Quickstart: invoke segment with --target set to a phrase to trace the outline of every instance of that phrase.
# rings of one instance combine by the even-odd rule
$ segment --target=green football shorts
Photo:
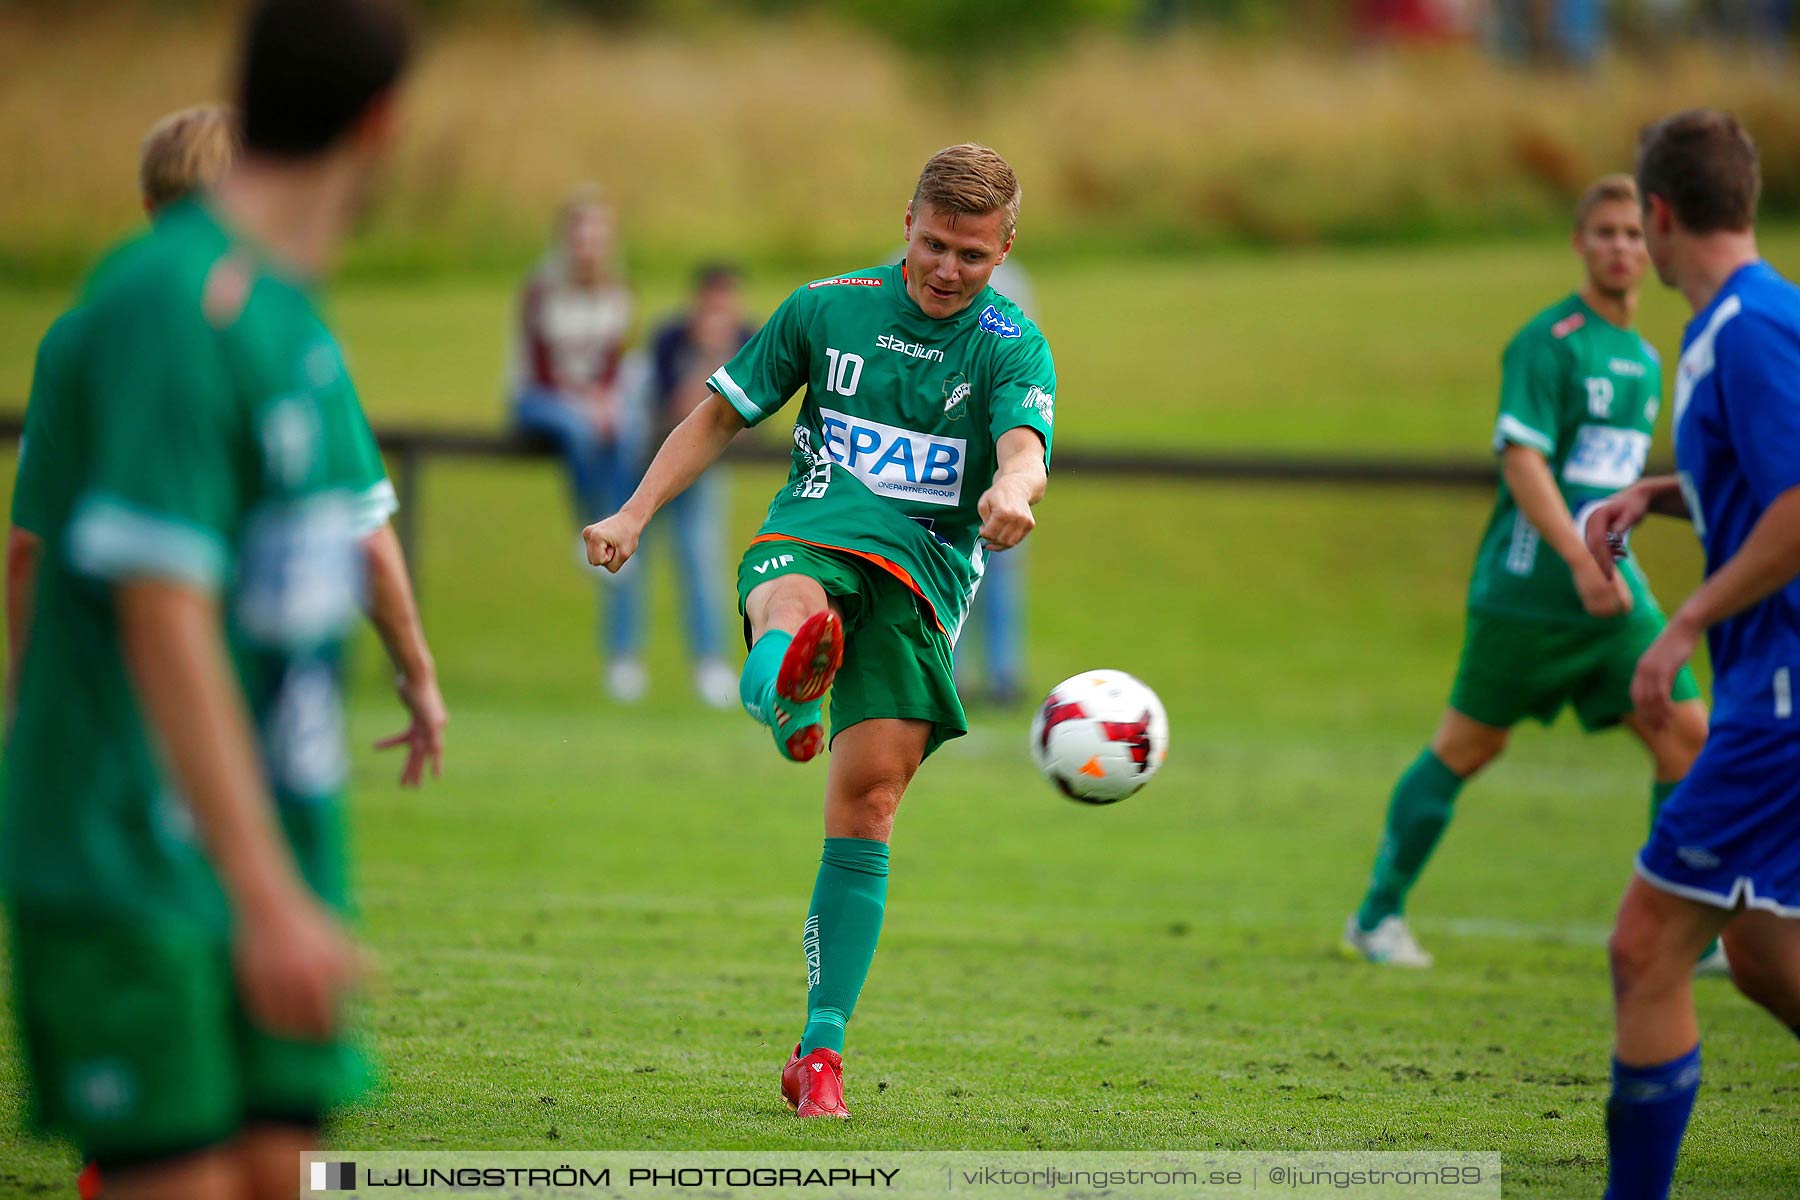
[[[84,1157],[104,1162],[159,1158],[224,1144],[250,1121],[317,1123],[332,1109],[361,1097],[373,1085],[373,1065],[351,1041],[305,1042],[278,1037],[252,1027],[240,1005],[227,945],[192,930],[145,926],[109,927],[15,907],[9,910],[15,1010],[29,1083],[28,1120],[37,1131],[70,1139]]]
[[[754,587],[784,575],[800,574],[818,581],[844,617],[845,655],[829,694],[831,737],[864,720],[883,718],[919,719],[933,723],[926,749],[927,757],[946,741],[967,733],[967,720],[954,685],[951,646],[922,599],[900,579],[876,563],[848,551],[782,538],[752,542],[738,568],[739,613]]]
[[[1572,705],[1582,728],[1590,732],[1612,727],[1633,710],[1629,689],[1639,658],[1665,627],[1661,613],[1639,610],[1611,626],[1573,625],[1525,621],[1469,611],[1464,644],[1449,706],[1479,723],[1507,729],[1529,716],[1548,726],[1566,705]],[[1690,670],[1684,667],[1673,682],[1672,697],[1678,702],[1699,698],[1700,690]]]

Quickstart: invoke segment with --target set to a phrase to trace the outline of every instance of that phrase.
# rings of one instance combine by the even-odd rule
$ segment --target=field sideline
[[[357,661],[355,821],[364,935],[382,964],[369,1011],[389,1090],[333,1130],[342,1147],[620,1148],[1448,1148],[1504,1152],[1510,1197],[1594,1197],[1601,1186],[1609,1020],[1603,941],[1645,819],[1649,770],[1628,738],[1523,729],[1506,759],[1463,794],[1462,812],[1411,907],[1437,970],[1399,975],[1340,961],[1332,946],[1361,886],[1393,776],[1416,753],[1448,691],[1466,574],[1488,499],[1472,493],[1182,487],[1055,476],[1032,552],[1032,686],[1100,665],[1138,672],[1168,701],[1175,742],[1164,777],[1125,805],[1092,811],[1060,800],[1029,771],[1022,713],[989,714],[924,769],[900,819],[884,941],[850,1035],[848,1125],[795,1124],[775,1094],[775,1073],[798,1031],[803,980],[798,935],[817,854],[819,771],[780,764],[741,715],[700,713],[688,702],[669,605],[657,604],[651,701],[623,712],[598,697],[591,600],[557,482],[541,463],[437,467],[426,487],[425,612],[454,714],[448,776],[419,794],[402,794],[368,744],[397,721],[371,641]],[[1539,244],[1046,269],[1037,282],[1062,362],[1066,443],[1482,452],[1502,337],[1568,285],[1570,259]],[[338,296],[352,359],[375,418],[492,424],[506,283],[479,279],[358,287]],[[1800,1056],[1791,1037],[1718,980],[1698,988],[1708,1065],[1677,1194],[1738,1199],[1799,1195]],[[24,393],[29,347],[58,301],[46,292],[0,291],[0,398]],[[62,1195],[72,1164],[0,1121],[0,1195]],[[1639,544],[1665,603],[1682,596],[1699,571],[1692,534],[1670,522],[1646,528]],[[733,536],[750,530],[776,477],[761,467],[734,473]],[[1647,298],[1647,324],[1672,359],[1673,301]],[[0,1052],[0,1096],[17,1099],[18,1066]],[[1800,261],[1800,237],[1772,243],[1776,263]]]

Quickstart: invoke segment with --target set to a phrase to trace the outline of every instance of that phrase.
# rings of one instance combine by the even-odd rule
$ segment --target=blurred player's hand
[[[421,783],[426,763],[430,764],[433,777],[442,777],[443,732],[450,718],[434,675],[415,681],[403,675],[396,678],[397,694],[411,716],[411,723],[403,731],[374,743],[377,751],[405,746],[408,754],[399,779],[402,787],[417,787]]]
[[[582,529],[589,564],[605,568],[610,572],[617,573],[635,552],[642,533],[642,525],[621,512]]]
[[[1003,551],[1018,545],[1035,527],[1035,519],[1032,513],[1030,484],[1016,478],[1000,477],[978,501],[978,512],[984,522],[978,533],[990,550]]]
[[[1694,654],[1702,630],[1678,611],[1669,621],[1664,630],[1640,658],[1631,685],[1631,697],[1634,709],[1645,725],[1653,731],[1665,728],[1673,715],[1672,688],[1676,675]]]
[[[1584,569],[1577,569],[1573,573],[1578,593],[1584,608],[1589,615],[1598,618],[1608,618],[1624,615],[1632,610],[1634,600],[1624,574],[1616,571],[1607,573],[1595,565],[1584,564]]]
[[[238,910],[233,943],[234,969],[247,1012],[260,1029],[310,1040],[327,1040],[339,1026],[342,1001],[358,980],[359,968],[357,950],[335,917],[309,894],[294,893],[261,906]]]
[[[1649,491],[1639,485],[1634,485],[1589,508],[1582,532],[1589,551],[1604,577],[1611,579],[1616,573],[1616,561],[1626,555],[1626,539],[1630,531],[1648,515],[1651,499]]]

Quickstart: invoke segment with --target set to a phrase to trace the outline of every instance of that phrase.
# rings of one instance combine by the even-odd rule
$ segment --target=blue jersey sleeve
[[[1785,491],[1800,485],[1800,330],[1749,310],[1720,330],[1717,355],[1731,444],[1757,502],[1765,507]]]

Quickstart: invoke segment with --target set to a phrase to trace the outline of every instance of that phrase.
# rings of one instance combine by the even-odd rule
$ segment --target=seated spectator
[[[615,215],[596,188],[586,186],[576,189],[559,214],[552,247],[522,289],[517,337],[511,372],[512,425],[518,433],[549,439],[566,462],[577,529],[619,508],[636,485],[643,435],[621,384],[621,368],[633,321],[633,298],[617,266]],[[648,677],[637,655],[640,598],[636,572],[600,576],[614,583],[604,631],[608,690],[623,703],[642,698]]]

